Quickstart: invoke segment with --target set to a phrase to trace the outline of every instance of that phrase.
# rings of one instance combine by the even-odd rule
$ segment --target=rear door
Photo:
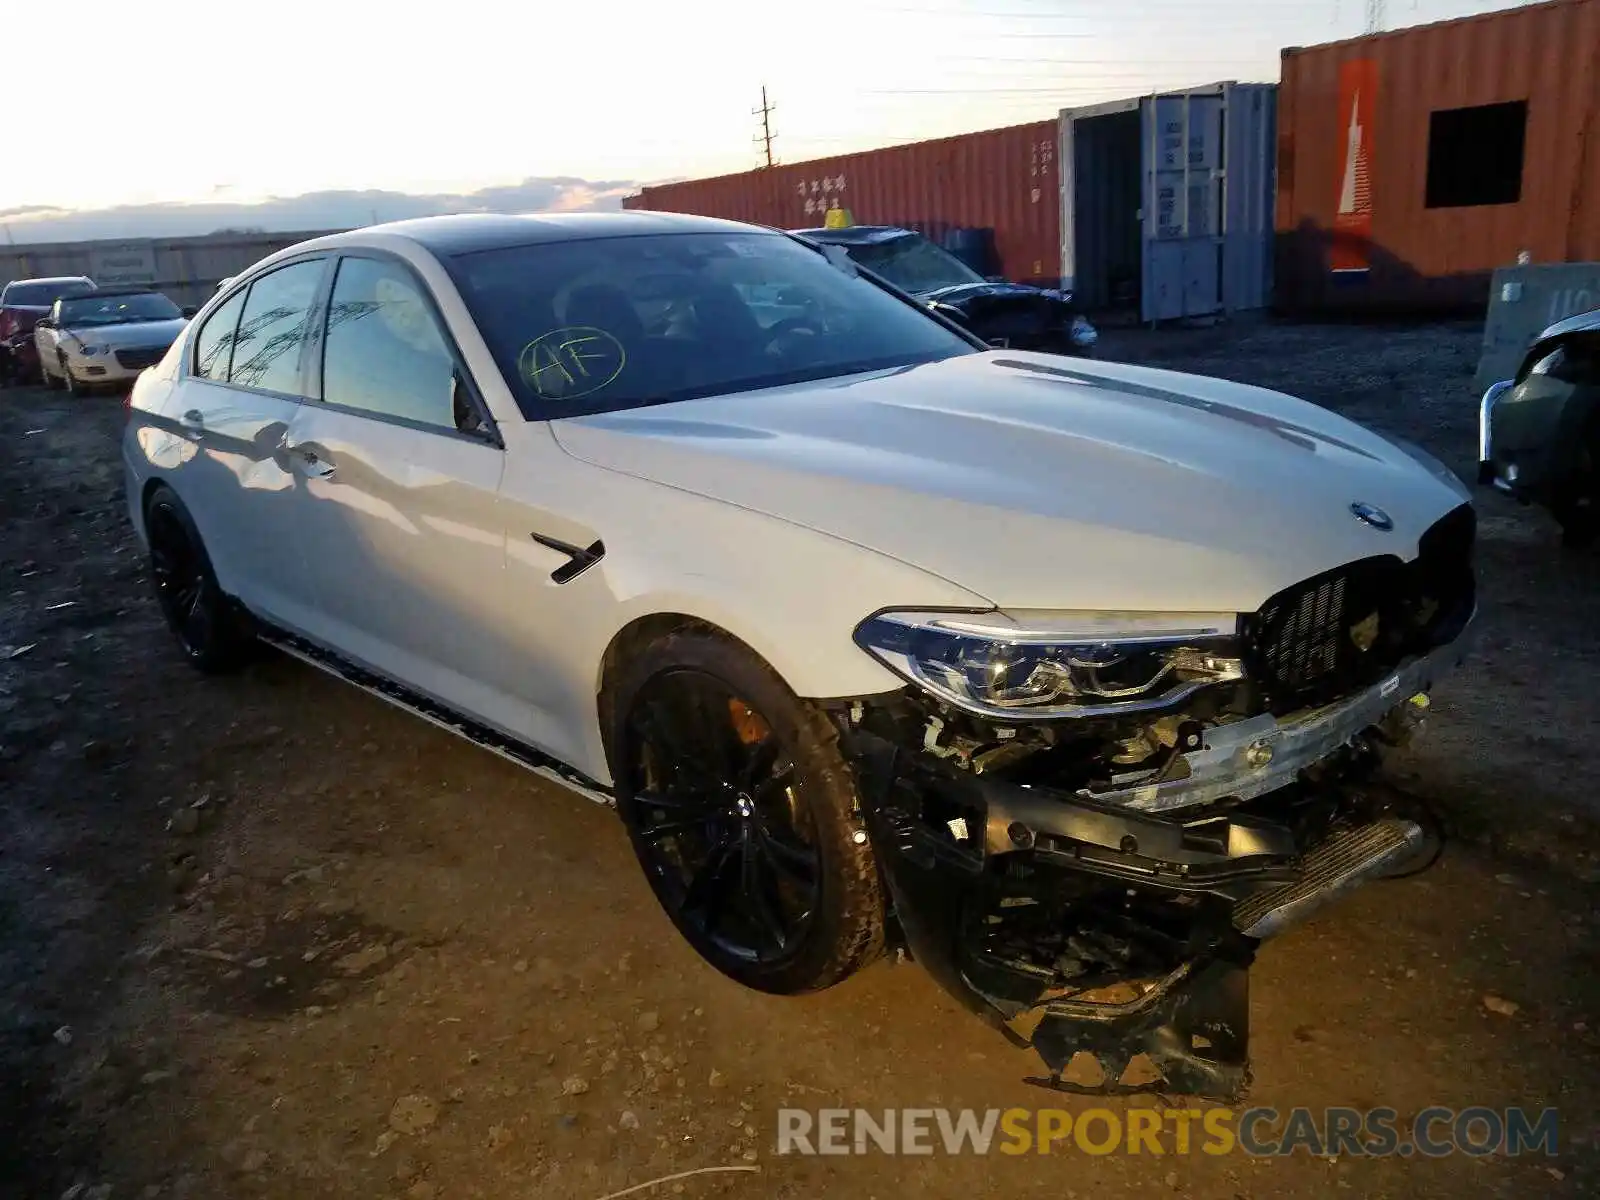
[[[426,287],[400,259],[365,251],[340,257],[329,300],[317,382],[318,400],[300,408],[290,432],[287,451],[298,482],[295,536],[317,596],[313,636],[351,659],[510,732],[527,728],[526,713],[490,681],[504,674],[505,647],[495,638],[505,570],[504,533],[498,497],[504,456],[497,435]]]
[[[313,314],[332,265],[330,258],[319,256],[298,260],[253,278],[210,312],[190,342],[185,376],[163,412],[172,432],[192,447],[167,473],[198,526],[222,588],[265,618],[300,631],[312,620],[309,585],[293,534],[293,492],[297,481],[290,470],[284,438],[303,399]]]

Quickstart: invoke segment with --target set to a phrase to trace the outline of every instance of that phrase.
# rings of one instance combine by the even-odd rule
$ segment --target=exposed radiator
[[[1384,818],[1332,837],[1303,858],[1303,875],[1297,882],[1249,896],[1233,906],[1233,924],[1242,932],[1254,938],[1268,938],[1354,887],[1368,877],[1398,863],[1418,849],[1423,841],[1423,830],[1417,823],[1397,818]]]

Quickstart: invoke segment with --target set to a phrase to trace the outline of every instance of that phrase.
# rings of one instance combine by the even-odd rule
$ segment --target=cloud
[[[5,220],[18,218],[33,219],[43,216],[66,213],[70,210],[48,205],[25,205],[0,210],[0,220]]]
[[[157,203],[72,211],[47,205],[33,205],[0,211],[13,239],[17,244],[102,239],[181,237],[206,234],[220,230],[315,231],[351,228],[380,221],[465,212],[603,211],[619,209],[622,197],[638,188],[632,181],[594,181],[565,176],[528,178],[516,184],[494,186],[467,193],[418,194],[384,190],[332,190],[270,199],[257,203]]]

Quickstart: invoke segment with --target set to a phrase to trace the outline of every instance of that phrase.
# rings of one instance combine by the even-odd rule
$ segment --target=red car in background
[[[0,292],[0,381],[32,381],[40,375],[33,335],[34,326],[38,319],[48,313],[57,299],[84,295],[96,290],[96,283],[88,277],[78,276],[12,280]]]

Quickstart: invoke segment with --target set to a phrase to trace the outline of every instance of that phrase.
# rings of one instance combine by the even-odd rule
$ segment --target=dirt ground
[[[1372,885],[1264,949],[1253,975],[1254,1104],[1392,1106],[1406,1117],[1429,1105],[1559,1108],[1560,1156],[1420,1158],[1066,1155],[800,1158],[773,1154],[779,1107],[1126,1107],[1153,1101],[1058,1099],[1020,1082],[1035,1065],[950,1001],[916,966],[881,963],[822,996],[782,1000],[741,990],[699,962],[656,908],[612,814],[295,662],[271,657],[236,679],[203,680],[184,666],[160,621],[121,503],[118,399],[0,391],[0,1196],[85,1200],[173,1197],[604,1197],[669,1174],[718,1165],[754,1168],[667,1183],[636,1195],[756,1197],[1087,1197],[1185,1193],[1208,1200],[1325,1196],[1576,1196],[1600,1192],[1600,915],[1600,705],[1599,556],[1563,554],[1549,520],[1493,495],[1481,497],[1483,601],[1476,661],[1439,691],[1429,732],[1391,768],[1401,783],[1444,809],[1455,834],[1442,865],[1420,878]],[[1285,388],[1426,445],[1465,474],[1476,456],[1471,372],[1481,331],[1473,324],[1399,328],[1242,324],[1207,330],[1107,333],[1107,354]]]

